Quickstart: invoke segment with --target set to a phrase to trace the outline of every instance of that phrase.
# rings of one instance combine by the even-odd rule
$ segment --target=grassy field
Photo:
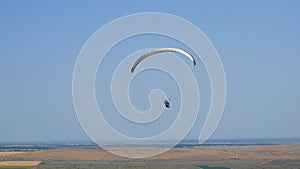
[[[174,169],[178,168],[195,169],[226,169],[230,168],[243,169],[251,168],[256,169],[281,168],[300,169],[300,144],[286,144],[284,145],[234,146],[216,146],[185,148],[175,148],[161,155],[145,159],[128,159],[115,156],[99,148],[86,149],[82,148],[78,149],[72,148],[55,149],[26,152],[10,153],[4,152],[0,152],[0,161],[42,161],[36,168],[43,169],[50,168],[63,168],[67,169],[76,168],[95,168],[99,169],[103,168],[130,169],[128,168],[139,169],[141,168],[146,169],[157,168]],[[125,151],[130,148],[118,148],[117,151]],[[138,151],[150,151],[146,148],[139,148]],[[130,149],[134,149],[131,146]]]
[[[31,168],[36,167],[42,162],[40,161],[1,161],[0,164],[0,168]]]

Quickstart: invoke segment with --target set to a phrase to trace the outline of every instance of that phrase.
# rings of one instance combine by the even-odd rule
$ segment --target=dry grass
[[[18,154],[25,153],[23,152],[0,152],[0,157],[9,156],[17,155]]]
[[[229,166],[236,169],[245,168],[297,168],[300,164],[300,144],[291,144],[287,145],[261,146],[215,146],[186,148],[174,148],[158,156],[140,160],[135,160],[118,157],[101,149],[57,149],[36,151],[32,152],[12,153],[1,153],[0,160],[7,160],[0,163],[0,169],[4,162],[8,161],[39,161],[33,164],[37,165],[41,161],[45,162],[44,165],[39,165],[39,167],[48,167],[54,164],[62,163],[63,164],[86,164],[95,163],[103,165],[108,165],[108,163],[122,165],[139,165],[173,165],[194,166],[194,169],[198,164],[202,164],[214,166]],[[113,150],[117,152],[123,152],[125,153],[137,151],[140,153],[157,150],[152,148],[131,148],[114,148]]]
[[[0,163],[0,167],[33,167],[37,166],[42,162],[40,161],[3,161],[1,162]]]
[[[178,158],[189,157],[194,156],[192,157],[213,158],[230,159],[234,158],[247,159],[285,159],[300,160],[300,144],[296,144],[292,145],[287,145],[265,146],[221,146],[209,147],[189,148],[185,148],[173,149],[159,156],[154,158]]]
[[[233,158],[254,159],[287,159],[300,160],[300,144],[294,144],[290,145],[286,145],[264,146],[218,146],[206,147],[184,148],[174,148],[167,152],[150,159],[172,159],[189,157],[210,158],[214,158],[229,159]],[[30,152],[0,152],[0,157],[15,157],[31,159],[59,159],[84,160],[123,159],[119,157],[105,151],[101,149],[55,149],[53,150],[45,150]],[[153,151],[153,148],[134,148],[116,148],[113,151],[126,152],[130,149],[130,153],[135,151],[142,152]]]

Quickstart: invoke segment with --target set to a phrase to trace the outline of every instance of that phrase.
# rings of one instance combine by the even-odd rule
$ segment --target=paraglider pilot
[[[167,98],[166,100],[165,98],[164,103],[166,107],[166,108],[170,108],[170,98],[169,101]]]

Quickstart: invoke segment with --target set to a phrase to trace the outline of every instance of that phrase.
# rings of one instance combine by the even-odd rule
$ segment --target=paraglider
[[[193,62],[193,65],[196,65],[196,62],[193,56],[187,52],[181,49],[175,48],[158,48],[146,53],[139,57],[133,65],[131,69],[131,73],[134,73],[135,68],[137,67],[140,62],[141,62],[146,58],[153,55],[166,52],[176,52],[181,54],[189,59]],[[166,108],[170,108],[170,99],[166,99],[162,102],[164,103]]]
[[[136,60],[136,61],[133,65],[131,69],[131,73],[134,73],[134,71],[138,64],[146,58],[153,55],[166,52],[176,52],[182,54],[182,55],[187,57],[188,58],[192,61],[195,66],[196,64],[196,62],[193,56],[187,52],[181,49],[175,48],[159,48],[157,49],[156,49],[144,54]]]
[[[165,99],[163,103],[164,103],[166,108],[170,108],[170,97],[169,99]]]

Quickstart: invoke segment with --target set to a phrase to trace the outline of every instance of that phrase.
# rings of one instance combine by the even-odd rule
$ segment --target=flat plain
[[[226,169],[230,168],[243,169],[251,168],[268,169],[281,168],[300,169],[300,143],[292,143],[288,144],[268,145],[253,145],[231,146],[223,146],[219,145],[213,146],[204,146],[186,147],[174,148],[160,155],[154,157],[143,159],[131,159],[119,157],[107,152],[100,148],[78,148],[74,147],[70,148],[58,148],[42,150],[38,150],[23,152],[0,152],[0,167],[4,168],[6,166],[1,166],[1,162],[10,161],[37,161],[39,165],[35,168],[89,168],[132,168],[136,169],[143,168],[171,168],[175,169],[178,168],[197,169],[201,168],[206,169]],[[129,149],[135,149],[138,151],[151,151],[151,148],[144,148],[125,147],[121,148],[116,148],[116,151],[126,151]]]

